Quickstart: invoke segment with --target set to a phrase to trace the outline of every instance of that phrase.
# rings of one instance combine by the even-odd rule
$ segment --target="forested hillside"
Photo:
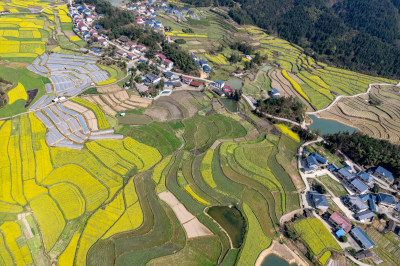
[[[240,24],[247,24],[251,23],[266,29],[268,33],[276,34],[283,38],[302,46],[310,55],[315,55],[316,59],[322,61],[328,61],[340,67],[371,74],[392,77],[400,77],[400,48],[398,44],[400,37],[400,17],[399,12],[400,4],[399,0],[269,0],[184,0],[185,2],[199,6],[212,5],[230,6],[229,15]]]

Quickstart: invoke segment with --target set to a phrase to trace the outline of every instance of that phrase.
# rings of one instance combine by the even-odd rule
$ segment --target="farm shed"
[[[355,228],[351,230],[351,234],[354,238],[361,246],[362,248],[367,249],[371,248],[371,247],[375,246],[375,245],[371,239],[362,231],[360,227],[355,227]]]

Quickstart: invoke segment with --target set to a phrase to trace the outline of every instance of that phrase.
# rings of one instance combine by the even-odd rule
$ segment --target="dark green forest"
[[[400,17],[399,12],[400,0],[264,0],[183,0],[184,2],[198,6],[226,6],[230,8],[229,15],[240,24],[254,24],[264,29],[270,34],[274,34],[303,47],[308,54],[317,60],[330,63],[339,67],[374,75],[389,77],[400,78]]]

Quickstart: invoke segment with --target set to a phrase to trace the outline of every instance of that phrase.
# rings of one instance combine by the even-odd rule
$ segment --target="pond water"
[[[241,246],[245,232],[245,222],[244,218],[241,213],[236,207],[220,206],[213,206],[208,209],[207,213],[221,226],[226,230],[230,237],[232,241],[233,247],[237,248]]]
[[[226,85],[230,86],[236,90],[241,89],[243,86],[243,81],[241,79],[237,78],[230,78],[227,82],[226,80]]]
[[[308,128],[313,130],[314,129],[318,129],[320,130],[322,135],[324,135],[332,133],[344,132],[346,131],[350,133],[356,132],[360,131],[358,129],[348,126],[336,121],[332,120],[325,119],[319,118],[313,115],[309,115],[309,116],[313,121],[313,122]]]
[[[274,254],[270,254],[264,259],[261,265],[264,266],[286,266],[297,265],[295,264],[290,264],[286,261],[278,256]]]
[[[237,112],[238,108],[238,102],[235,100],[228,98],[221,97],[220,99],[222,103],[225,107],[227,109],[231,112]]]

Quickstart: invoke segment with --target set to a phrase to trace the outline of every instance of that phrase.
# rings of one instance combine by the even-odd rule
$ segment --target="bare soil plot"
[[[91,131],[98,131],[98,125],[96,117],[94,113],[89,109],[83,106],[71,101],[67,101],[61,104],[63,105],[63,106],[74,111],[79,113],[82,114],[86,121],[87,121],[88,127]]]
[[[108,93],[120,91],[122,89],[116,84],[112,84],[114,85],[110,85],[102,87],[97,87],[97,91],[100,93]]]
[[[168,121],[168,119],[169,113],[167,109],[160,107],[159,107],[154,106],[147,109],[144,114],[148,115],[149,116],[154,120],[159,122],[163,122]]]
[[[204,236],[212,235],[212,232],[206,227],[193,215],[185,208],[183,204],[179,202],[177,198],[169,191],[165,191],[158,194],[159,198],[168,204],[172,209],[186,232],[188,238],[192,238]]]
[[[185,118],[183,112],[178,105],[174,100],[167,97],[163,97],[155,101],[154,105],[168,110],[169,114],[169,120],[177,120]]]
[[[191,93],[184,91],[178,91],[173,93],[172,93],[170,97],[180,103],[186,109],[187,109],[189,117],[193,116],[194,115],[199,111],[197,107],[192,104],[191,105],[191,101],[195,101],[195,99],[192,95]]]

